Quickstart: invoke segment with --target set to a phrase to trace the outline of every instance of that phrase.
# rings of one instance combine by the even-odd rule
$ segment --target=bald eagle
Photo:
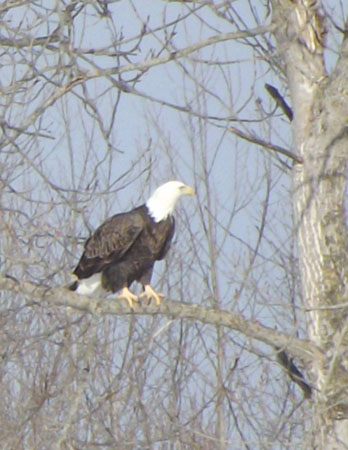
[[[106,220],[85,243],[83,254],[73,273],[77,279],[69,288],[79,294],[84,295],[95,294],[101,290],[114,293],[122,289],[120,297],[128,301],[130,308],[138,300],[137,296],[128,289],[135,280],[143,284],[143,293],[139,296],[155,300],[159,305],[163,295],[154,291],[150,284],[153,268],[155,261],[163,259],[168,251],[174,233],[175,225],[173,213],[177,200],[184,195],[194,195],[194,189],[179,181],[169,181],[156,189],[146,203],[128,212],[117,214]]]

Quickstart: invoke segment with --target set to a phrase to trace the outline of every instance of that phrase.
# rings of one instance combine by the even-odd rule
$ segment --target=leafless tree
[[[0,409],[0,438],[2,448],[69,449],[91,448],[191,449],[348,448],[346,281],[347,227],[345,213],[348,102],[347,65],[347,5],[340,0],[196,1],[39,1],[5,0],[0,5],[1,208]],[[65,288],[88,235],[108,216],[142,203],[159,183],[176,177],[194,186],[197,194],[195,201],[182,201],[177,213],[177,234],[166,262],[157,264],[152,284],[166,294],[161,306],[138,304],[132,310],[118,298],[89,298],[76,295]]]

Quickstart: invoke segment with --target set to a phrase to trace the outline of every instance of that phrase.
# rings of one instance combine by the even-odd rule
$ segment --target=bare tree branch
[[[285,100],[280,94],[278,90],[273,86],[271,85],[266,83],[265,86],[266,89],[275,101],[276,103],[284,113],[291,123],[293,119],[293,114],[292,110],[289,106]]]
[[[134,310],[124,303],[113,299],[102,299],[76,295],[67,289],[43,287],[29,282],[20,282],[8,277],[0,277],[0,289],[13,291],[31,298],[31,303],[33,298],[37,298],[39,302],[44,301],[49,305],[56,305],[69,307],[98,316],[111,315],[131,315],[135,314],[146,315],[164,315],[177,319],[181,318],[195,320],[207,324],[224,327],[241,332],[247,337],[258,340],[278,349],[285,349],[294,356],[310,363],[316,358],[323,359],[320,350],[307,341],[276,331],[257,322],[245,319],[242,315],[205,307],[194,304],[165,300],[158,306],[150,306],[134,305]]]
[[[290,151],[285,149],[281,147],[267,142],[253,135],[245,133],[233,126],[229,126],[229,131],[247,141],[259,145],[263,147],[281,154],[290,158],[294,161],[300,164],[303,162],[303,159]]]

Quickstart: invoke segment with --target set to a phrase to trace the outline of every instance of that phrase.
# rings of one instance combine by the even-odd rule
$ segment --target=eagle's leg
[[[118,297],[119,299],[123,299],[127,300],[130,307],[131,308],[133,308],[133,302],[138,302],[138,297],[130,291],[128,287],[124,287]]]
[[[149,300],[153,299],[155,300],[157,305],[161,304],[162,298],[165,296],[161,293],[156,293],[153,289],[150,284],[147,284],[143,286],[144,290],[140,295],[139,298],[146,298]]]

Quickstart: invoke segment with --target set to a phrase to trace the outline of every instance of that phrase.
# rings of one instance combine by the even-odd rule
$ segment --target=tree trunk
[[[331,74],[327,76],[325,72],[323,53],[325,29],[318,7],[319,2],[307,1],[273,0],[273,19],[276,25],[277,53],[282,59],[289,84],[294,118],[292,123],[293,141],[293,151],[302,157],[303,163],[293,167],[293,202],[295,213],[299,263],[304,307],[308,310],[308,337],[323,350],[326,356],[326,363],[314,361],[311,370],[314,393],[314,433],[316,437],[315,448],[332,449],[348,448],[348,398],[347,394],[348,378],[348,324],[346,318],[346,307],[338,306],[348,301],[346,290],[348,283],[347,232],[344,205],[348,148],[348,84],[347,80],[348,66],[348,38],[343,42],[341,56]]]

